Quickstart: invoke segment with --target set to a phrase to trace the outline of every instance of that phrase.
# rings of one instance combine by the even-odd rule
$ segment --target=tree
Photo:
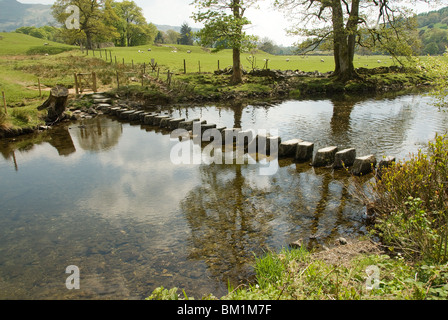
[[[166,31],[166,37],[165,42],[171,44],[178,44],[181,36],[179,32],[178,32],[174,30],[170,29]]]
[[[191,27],[185,22],[184,22],[181,27],[180,34],[180,41],[179,39],[180,44],[185,45],[193,45],[193,33]]]
[[[241,52],[246,49],[255,48],[255,37],[249,36],[243,31],[244,26],[249,25],[250,21],[244,16],[246,10],[254,4],[255,0],[194,0],[198,11],[192,15],[195,21],[204,23],[204,28],[199,31],[197,35],[200,39],[200,43],[205,46],[217,44],[214,51],[222,50],[227,46],[233,49],[233,68],[231,82],[235,84],[242,83]]]
[[[165,43],[166,35],[163,31],[158,30],[155,38],[154,42],[158,44],[162,44]]]
[[[157,34],[157,30],[153,24],[148,24],[144,16],[141,8],[133,1],[125,0],[121,2],[113,2],[112,7],[119,18],[119,19],[115,25],[120,34],[120,42],[122,46],[134,46],[143,45],[154,41]]]
[[[108,39],[112,39],[118,36],[116,28],[112,26],[112,22],[113,16],[110,5],[111,0],[56,0],[52,7],[52,13],[54,17],[59,23],[63,24],[63,30],[64,37],[73,43],[84,42],[87,48],[92,49],[94,41]],[[79,8],[79,21],[80,29],[67,29],[65,25],[66,20],[70,17],[71,13],[67,13],[66,10],[69,5],[73,5]]]
[[[412,12],[405,7],[411,2],[431,2],[427,0],[413,0],[408,2],[387,0],[354,0],[350,1],[342,0],[275,0],[276,4],[280,9],[287,10],[290,15],[297,15],[305,26],[296,28],[291,32],[313,38],[308,49],[312,50],[328,39],[332,39],[335,64],[334,74],[340,81],[346,81],[357,77],[353,62],[356,45],[380,48],[391,54],[397,59],[401,55],[410,55],[414,46],[415,36],[408,31],[415,27]],[[314,26],[310,28],[306,28],[310,24]]]

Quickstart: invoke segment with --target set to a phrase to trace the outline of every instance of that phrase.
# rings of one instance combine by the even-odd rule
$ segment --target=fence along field
[[[136,47],[115,47],[81,53],[81,48],[48,41],[17,33],[0,33],[0,67],[2,71],[0,78],[0,87],[5,93],[7,105],[13,105],[20,104],[24,99],[31,103],[33,99],[43,98],[47,89],[59,83],[75,88],[74,73],[91,73],[95,71],[99,74],[102,68],[110,72],[115,65],[124,64],[128,67],[134,65],[135,77],[141,80],[137,70],[144,69],[146,73],[151,74],[158,78],[169,80],[168,71],[174,75],[202,73],[210,73],[220,69],[224,69],[232,65],[232,50],[224,50],[214,54],[210,49],[197,46],[171,45],[148,45]],[[257,51],[253,53],[243,53],[241,61],[245,70],[267,67],[271,69],[313,71],[326,72],[334,69],[334,62],[332,56],[274,56],[261,51]],[[373,68],[379,66],[387,66],[394,63],[388,56],[355,56],[355,67]],[[100,59],[108,64],[101,66],[81,57]],[[57,76],[40,72],[45,67],[57,71]],[[120,76],[114,75],[112,83],[107,84],[111,87],[117,87]],[[67,62],[71,56],[80,58],[72,63]],[[42,85],[41,92],[39,95],[39,79]],[[157,64],[157,68],[151,67],[151,63]],[[121,84],[125,84],[127,80],[123,79]],[[89,65],[95,65],[95,69]]]

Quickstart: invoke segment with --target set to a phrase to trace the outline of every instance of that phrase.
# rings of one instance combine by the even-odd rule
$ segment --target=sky
[[[257,35],[261,38],[267,37],[273,41],[277,45],[289,46],[294,44],[299,38],[288,36],[286,30],[290,25],[282,13],[271,7],[272,0],[262,0],[258,2],[260,9],[251,8],[247,11],[246,16],[253,24],[245,31],[249,34]],[[202,27],[194,22],[191,18],[192,13],[197,10],[190,4],[193,0],[134,0],[138,6],[142,8],[144,15],[148,22],[161,25],[166,25],[179,26],[186,21],[192,27]],[[444,6],[437,7],[425,4],[413,7],[418,12],[425,12],[437,9]],[[18,0],[19,2],[26,3],[53,4],[55,0]],[[445,6],[448,6],[448,1],[445,1]]]

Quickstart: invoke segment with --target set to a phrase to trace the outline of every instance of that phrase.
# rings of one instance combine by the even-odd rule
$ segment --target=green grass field
[[[206,95],[217,87],[223,90],[236,90],[262,91],[270,90],[269,84],[253,82],[243,84],[238,87],[227,87],[226,82],[226,76],[214,78],[211,74],[204,80],[204,75],[197,75],[199,71],[203,73],[212,73],[219,68],[224,69],[232,65],[232,50],[225,50],[215,53],[207,49],[196,46],[170,45],[147,45],[138,47],[124,48],[118,47],[92,51],[82,53],[79,48],[36,38],[27,35],[15,33],[0,33],[0,91],[5,91],[8,108],[25,107],[30,109],[31,118],[35,116],[33,109],[42,104],[48,95],[47,90],[59,83],[70,88],[74,87],[74,73],[88,73],[96,71],[99,82],[98,87],[102,90],[108,90],[116,87],[116,71],[129,71],[132,64],[139,67],[145,63],[147,67],[146,71],[151,72],[149,65],[152,59],[160,68],[161,78],[166,79],[167,70],[176,73],[175,79],[180,79],[197,86],[197,91]],[[332,56],[275,56],[259,51],[253,54],[249,53],[242,53],[241,59],[244,69],[248,71],[254,68],[262,69],[266,66],[271,69],[313,71],[326,72],[334,70],[334,61]],[[389,56],[355,56],[355,67],[374,68],[380,66],[388,66],[394,63]],[[14,125],[22,126],[27,117],[15,110],[15,115],[10,111],[7,120]],[[39,96],[38,78],[42,86],[42,96]],[[184,75],[184,60],[186,68],[187,75]],[[123,69],[123,59],[126,65]]]
[[[187,73],[208,72],[212,72],[218,69],[218,65],[221,70],[232,65],[232,51],[228,49],[215,53],[197,46],[169,45],[157,46],[151,45],[128,48],[110,48],[102,50],[101,55],[103,59],[110,59],[110,54],[112,54],[112,61],[115,62],[115,56],[118,64],[123,63],[123,58],[126,64],[149,64],[153,58],[157,64],[177,73],[183,73],[184,69],[184,59]],[[241,61],[245,70],[252,70],[252,60],[256,68],[262,69],[267,64],[268,68],[282,70],[292,70],[328,72],[334,70],[334,61],[332,56],[276,56],[259,51],[253,55],[249,53],[243,53],[241,57]],[[355,56],[355,68],[362,67],[371,68],[382,66],[389,66],[393,64],[393,60],[388,56]],[[95,57],[100,58],[100,53],[96,50]],[[90,50],[89,56],[94,56]]]

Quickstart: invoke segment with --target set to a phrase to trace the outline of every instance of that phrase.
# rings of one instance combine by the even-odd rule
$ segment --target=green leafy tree
[[[113,25],[113,20],[117,18],[113,14],[111,7],[111,0],[56,0],[52,7],[52,14],[57,21],[63,25],[62,30],[62,34],[67,43],[85,43],[87,48],[92,48],[95,41],[101,41],[115,39],[118,35],[116,29]],[[70,17],[71,13],[67,13],[66,10],[69,5],[73,5],[79,8],[80,15],[79,19],[80,29],[67,29],[65,25],[66,20]]]
[[[178,32],[174,30],[170,29],[171,30],[167,30],[165,34],[166,34],[166,37],[165,42],[169,44],[179,44],[179,40],[181,36],[182,35]]]
[[[180,41],[179,39],[180,44],[185,45],[193,45],[193,34],[192,29],[187,23],[183,23],[181,27],[180,34]]]
[[[162,44],[165,43],[166,35],[163,31],[158,30],[158,31],[155,38],[154,42],[158,44]]]
[[[200,44],[206,46],[215,45],[215,52],[228,47],[232,48],[233,54],[233,70],[231,79],[231,83],[237,84],[242,82],[241,52],[255,47],[255,43],[256,37],[247,35],[243,28],[251,23],[244,15],[247,9],[254,5],[255,1],[251,0],[195,0],[194,2],[198,11],[192,15],[196,22],[204,23],[205,27],[196,34],[200,39]]]
[[[119,42],[121,46],[135,46],[142,45],[153,42],[157,34],[157,30],[153,24],[148,24],[144,16],[141,8],[133,1],[125,0],[121,2],[112,2],[112,7],[119,18],[120,19],[116,21],[115,26],[120,34]]]
[[[368,46],[377,50],[383,50],[391,54],[397,59],[403,55],[410,56],[416,45],[414,33],[410,32],[415,26],[412,12],[408,9],[410,3],[424,2],[429,3],[439,1],[420,0],[404,1],[382,0],[354,0],[350,1],[340,0],[275,0],[276,5],[290,16],[299,19],[298,26],[292,29],[290,33],[308,37],[314,40],[309,43],[309,50],[313,50],[329,39],[332,41],[335,64],[334,74],[342,81],[358,78],[353,63],[356,46]]]

